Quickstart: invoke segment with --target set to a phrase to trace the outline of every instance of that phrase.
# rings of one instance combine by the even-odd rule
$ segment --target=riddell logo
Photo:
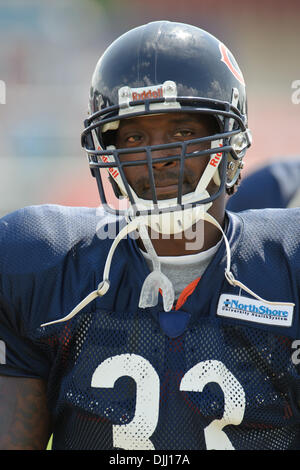
[[[110,167],[109,166],[108,170],[110,174],[113,178],[117,178],[119,175],[119,173],[116,168]],[[105,163],[109,162],[109,158],[106,156],[100,156],[101,160]],[[98,146],[98,150],[102,150],[100,146]]]
[[[119,176],[119,172],[114,168],[113,167],[109,167],[108,170],[110,174],[113,178],[117,178]],[[102,161],[105,163],[109,162],[109,160],[107,156],[101,156]]]
[[[135,101],[149,99],[162,98],[163,96],[163,89],[161,86],[157,89],[150,89],[146,90],[144,89],[143,91],[137,92],[136,91],[132,92],[132,101]]]
[[[218,152],[220,153],[215,154],[213,158],[210,160],[209,164],[214,167],[216,168],[218,165],[222,156],[222,152]],[[222,144],[219,144],[219,147],[222,147]]]

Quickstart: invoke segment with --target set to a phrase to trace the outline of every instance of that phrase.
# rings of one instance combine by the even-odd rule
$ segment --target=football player
[[[300,449],[300,377],[296,349],[299,337],[300,233],[300,213],[299,209],[250,211],[237,214],[225,211],[225,196],[235,191],[251,136],[248,126],[245,84],[241,70],[229,49],[213,36],[195,26],[159,20],[134,28],[113,42],[97,63],[91,85],[88,117],[85,121],[82,142],[101,197],[101,209],[43,206],[25,208],[2,218],[0,235],[0,277],[1,399],[0,442],[3,449],[44,449],[52,432],[54,449],[190,450],[211,449]],[[107,181],[115,194],[108,197]]]
[[[300,207],[300,158],[295,157],[291,158],[284,158],[276,159],[268,164],[258,168],[241,181],[238,193],[234,194],[228,201],[227,205],[227,209],[235,212],[250,209],[273,208],[285,208]]]

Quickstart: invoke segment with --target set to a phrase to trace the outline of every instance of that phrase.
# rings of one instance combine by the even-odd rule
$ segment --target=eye
[[[190,137],[194,135],[194,132],[192,130],[188,129],[178,129],[180,130],[176,130],[175,134],[174,132],[174,137],[178,137],[185,138]]]
[[[130,144],[134,143],[133,144],[140,141],[141,140],[141,136],[139,135],[131,135],[127,137],[126,136],[125,142],[132,143]]]
[[[144,138],[142,134],[134,132],[135,133],[128,132],[123,134],[125,135],[121,135],[119,140],[118,142],[121,147],[131,147],[142,146],[143,144]]]
[[[139,133],[129,131],[131,132],[121,132],[117,137],[116,143],[118,147],[122,147],[124,148],[129,147],[133,147],[142,145],[143,136]]]

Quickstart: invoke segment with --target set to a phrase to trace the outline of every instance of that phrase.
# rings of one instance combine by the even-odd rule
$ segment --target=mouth
[[[178,185],[176,184],[170,184],[168,185],[160,186],[156,187],[156,194],[158,199],[162,198],[160,197],[163,196],[169,198],[176,197],[178,193]]]
[[[178,194],[178,184],[177,181],[175,185],[175,183],[156,185],[155,190],[156,188],[156,192],[157,200],[177,198]],[[143,193],[140,197],[144,199],[150,200],[153,199],[153,194],[151,189],[148,185],[147,188],[144,189]],[[184,183],[182,189],[182,193],[183,195],[189,193],[192,189],[190,184]]]
[[[168,199],[177,197],[178,191],[178,184],[165,184],[167,185],[155,186],[156,196],[158,200],[163,199]],[[151,188],[147,185],[142,191],[140,191],[139,197],[140,197],[147,200],[152,200],[154,196],[154,194]]]
[[[154,174],[154,182],[157,200],[168,199],[174,199],[178,197],[179,185],[179,175],[173,171],[169,171],[168,174],[163,175],[159,174]],[[154,200],[154,191],[148,177],[142,176],[134,181],[131,181],[131,184],[139,198],[147,200]],[[193,172],[188,173],[187,170],[183,176],[181,192],[184,195],[194,191],[197,184],[196,177]]]

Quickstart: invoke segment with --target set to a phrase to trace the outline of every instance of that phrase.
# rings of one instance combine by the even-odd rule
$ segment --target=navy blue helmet
[[[102,203],[111,211],[121,213],[109,205],[105,194],[101,169],[105,168],[117,197],[127,199],[131,206],[135,205],[141,214],[161,213],[212,202],[226,189],[230,193],[238,179],[246,149],[251,145],[251,136],[247,123],[247,104],[244,79],[237,63],[230,51],[223,43],[207,32],[194,26],[166,21],[156,21],[133,29],[124,34],[112,43],[99,60],[94,71],[90,92],[89,113],[82,136],[82,144],[87,153],[90,168],[97,181]],[[166,113],[197,113],[214,119],[216,125],[214,134],[192,140],[193,144],[199,144],[199,151],[188,151],[191,140],[154,146],[136,147],[133,152],[140,154],[136,161],[126,161],[126,155],[134,150],[116,148],[114,137],[121,119],[168,112]],[[152,165],[154,157],[163,161],[177,160],[180,171],[178,178],[178,197],[167,201],[157,201]],[[124,170],[127,165],[142,165],[147,165],[152,195],[152,201],[141,200],[127,181]],[[192,193],[185,195],[181,192],[185,158],[209,158],[207,170]],[[207,186],[212,179],[218,189],[212,194],[207,193]]]

